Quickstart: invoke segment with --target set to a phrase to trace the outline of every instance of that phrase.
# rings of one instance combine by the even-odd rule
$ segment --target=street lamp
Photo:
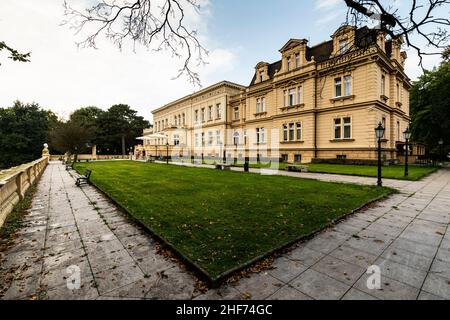
[[[169,164],[169,142],[167,142],[166,145],[166,164]]]
[[[383,137],[385,132],[385,128],[383,126],[381,122],[377,125],[379,126],[375,128],[376,137],[378,141],[378,166],[377,185],[381,187],[382,186],[381,171],[381,140]]]
[[[402,133],[404,134],[405,144],[405,167],[404,176],[407,177],[409,173],[408,170],[408,165],[409,147],[408,142],[411,137],[411,133],[408,126],[408,128]]]
[[[442,138],[438,141],[438,143],[440,147],[440,156],[442,162],[443,160],[443,146],[444,142]]]

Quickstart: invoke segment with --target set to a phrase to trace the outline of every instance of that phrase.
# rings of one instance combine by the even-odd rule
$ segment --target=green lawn
[[[328,164],[308,164],[309,172],[326,173],[349,175],[353,175],[373,177],[377,177],[377,166],[360,165]],[[418,180],[438,170],[438,167],[423,167],[410,165],[408,178],[404,176],[404,166],[400,165],[393,165],[391,166],[382,166],[382,177],[384,178],[408,180]]]
[[[308,168],[309,172],[322,173],[326,173],[361,176],[376,177],[377,175],[377,166],[363,165],[330,164],[305,164]],[[438,170],[438,167],[422,167],[414,165],[409,165],[409,173],[408,178],[404,176],[404,165],[393,165],[391,166],[382,166],[382,177],[384,178],[406,180],[418,180]],[[250,163],[249,168],[270,168],[271,164],[259,163]],[[286,165],[285,163],[279,163],[279,170],[284,170]],[[243,164],[239,163],[236,167],[243,167]]]
[[[100,188],[111,196],[134,216],[204,270],[211,279],[215,279],[221,274],[248,262],[302,236],[308,235],[370,201],[390,193],[393,189],[357,185],[333,183],[279,176],[264,176],[257,174],[245,174],[238,172],[124,161],[122,162],[104,162],[75,164],[78,170],[88,167],[92,169],[92,181]]]

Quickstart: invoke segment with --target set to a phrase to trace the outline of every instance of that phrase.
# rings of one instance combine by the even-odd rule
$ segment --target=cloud
[[[339,6],[345,5],[346,4],[342,1],[344,0],[315,0],[315,8],[321,10],[331,10]]]
[[[0,40],[23,52],[32,51],[31,63],[10,62],[4,55],[0,55],[0,86],[1,90],[0,107],[10,106],[14,100],[19,99],[25,102],[38,102],[41,106],[50,108],[65,118],[75,109],[82,106],[94,105],[106,109],[116,103],[127,103],[147,119],[151,119],[151,111],[183,95],[192,93],[196,89],[183,78],[171,80],[176,76],[182,60],[178,60],[166,52],[154,52],[138,46],[134,52],[132,47],[126,47],[121,51],[106,40],[98,42],[99,49],[78,49],[75,44],[75,38],[72,31],[65,26],[60,26],[63,16],[62,1],[48,0],[24,0],[20,1],[0,1]],[[207,32],[210,16],[208,8],[210,0],[201,0],[201,4],[205,11],[200,14],[187,12],[188,23],[197,26],[203,43],[210,51],[209,64],[199,67],[204,85],[208,85],[228,72],[235,61],[236,55],[233,51],[211,41]],[[92,0],[83,0],[85,5],[92,4]]]

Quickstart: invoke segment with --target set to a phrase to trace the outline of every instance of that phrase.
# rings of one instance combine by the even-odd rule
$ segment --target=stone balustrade
[[[24,198],[25,193],[35,180],[39,178],[48,164],[49,157],[42,157],[42,158],[27,164],[22,165],[18,167],[0,171],[0,227],[2,227],[7,217],[11,212],[16,204]]]

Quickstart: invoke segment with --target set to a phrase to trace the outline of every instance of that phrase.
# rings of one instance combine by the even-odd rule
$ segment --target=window
[[[385,97],[385,77],[386,76],[382,75],[381,80],[381,95],[384,95]]]
[[[216,132],[216,145],[220,145],[221,143],[221,132],[222,131],[218,130]]]
[[[295,103],[295,89],[290,89],[289,92],[289,106],[293,106]]]
[[[199,114],[198,110],[195,110],[195,122],[198,123],[199,119],[198,114],[199,116]]]
[[[344,131],[343,138],[346,139],[350,139],[351,137],[351,118],[349,117],[345,117],[347,118],[343,118],[344,127]]]
[[[346,39],[339,41],[339,53],[341,54],[345,53],[348,49],[349,48],[349,44],[347,39]]]
[[[177,120],[177,116],[174,117],[175,126],[177,126],[177,122],[178,124]]]
[[[302,103],[302,87],[298,87],[297,92],[297,103],[300,104]]]
[[[257,98],[256,107],[256,113],[260,113],[261,111],[261,105],[260,98]]]
[[[256,128],[256,134],[257,142],[258,144],[263,143],[265,143],[265,129],[263,128]]]
[[[234,120],[238,120],[239,118],[239,107],[235,107],[234,110]]]
[[[336,78],[335,81],[335,97],[341,97],[342,95],[342,82],[341,78]]]
[[[401,102],[401,97],[400,86],[397,82],[396,86],[397,92],[397,101],[400,102]]]
[[[260,71],[259,75],[260,79],[260,82],[263,82],[264,80],[264,71]]]
[[[183,125],[186,125],[186,117],[184,112],[182,115],[182,119]]]
[[[212,146],[213,142],[213,133],[214,132],[210,131],[208,133],[208,146]]]
[[[291,71],[291,57],[288,57],[287,60],[287,71]]]
[[[346,96],[350,96],[351,94],[351,76],[345,76],[344,79],[344,95]]]
[[[203,147],[205,144],[205,133],[202,132],[201,135],[201,143]]]
[[[201,121],[204,122],[205,120],[205,108],[202,108],[201,111]]]
[[[165,126],[167,129],[168,125],[168,119],[166,119],[166,123]]]
[[[238,132],[235,132],[233,136],[233,141],[234,145],[239,145],[240,140],[240,136]]]
[[[286,90],[284,90],[284,107],[287,107],[288,105],[288,91]]]
[[[337,139],[341,139],[341,120],[342,119],[338,118],[334,120],[334,138]]]
[[[244,144],[247,144],[247,132],[245,129],[243,133],[244,139]]]
[[[281,157],[281,162],[286,163],[284,162],[288,162],[288,154],[282,154]]]
[[[213,118],[213,108],[214,107],[210,106],[208,108],[208,121],[211,121]]]
[[[197,132],[195,135],[195,147],[199,147],[200,146],[199,135]]]
[[[289,139],[290,141],[294,141],[294,124],[292,123],[290,124],[289,125]]]
[[[296,137],[297,141],[301,141],[302,137],[301,131],[302,129],[301,123],[299,122],[297,123],[296,124]]]
[[[220,103],[216,105],[216,119],[218,119],[218,120],[222,118],[221,108],[221,104]]]
[[[174,146],[178,146],[180,143],[179,135],[176,134],[173,136]]]
[[[295,59],[296,57],[296,68],[300,68],[300,62],[301,64],[300,59],[300,54],[296,54]]]
[[[344,160],[348,157],[345,155],[336,155],[336,159],[340,160]]]
[[[288,125],[286,124],[284,125],[283,126],[283,141],[288,141]]]
[[[386,118],[384,117],[382,117],[382,124],[383,128],[387,129],[386,128]]]
[[[294,156],[294,162],[299,163],[303,160],[302,159],[301,154],[297,154],[295,155]]]
[[[265,97],[262,97],[261,100],[261,112],[265,112]]]
[[[401,122],[397,121],[397,141],[401,141],[400,138],[401,140],[401,136],[400,134],[401,130],[400,129],[400,123]]]

